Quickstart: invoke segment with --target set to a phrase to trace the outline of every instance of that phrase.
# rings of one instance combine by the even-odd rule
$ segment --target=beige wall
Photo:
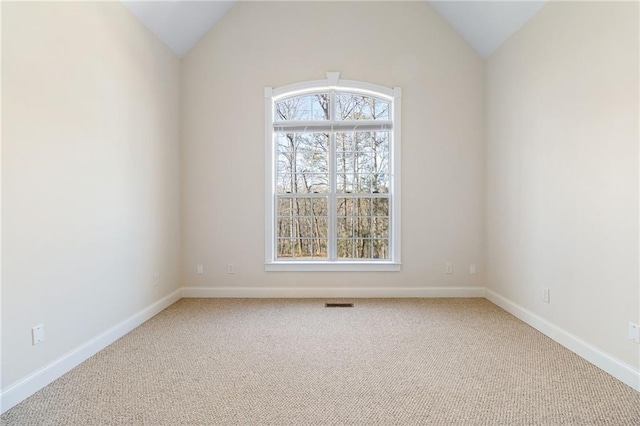
[[[627,339],[627,323],[640,321],[638,262],[638,141],[639,134],[638,83],[638,3],[551,2],[487,61],[487,143],[486,156],[487,184],[487,284],[489,288],[631,366],[640,367],[640,347]],[[542,287],[550,287],[551,304],[541,302]]]
[[[180,178],[179,169],[179,60],[119,3],[3,3],[2,21],[2,247],[2,385],[3,389],[136,313],[178,287]],[[46,340],[37,346],[31,346],[31,326],[44,323]],[[156,287],[152,285],[154,272],[160,274],[161,283]]]
[[[640,367],[640,349],[626,339],[628,321],[640,322],[638,279],[638,4],[551,3],[485,63],[425,2],[377,3],[239,3],[181,62],[118,3],[42,3],[2,3],[2,385],[3,389],[183,285],[201,287],[487,287],[632,366]],[[264,273],[264,87],[325,78],[325,71],[340,71],[343,78],[403,87],[402,150],[402,273]],[[30,327],[45,323],[46,342],[31,346]],[[551,287],[551,304],[540,302],[541,287]],[[454,262],[454,275],[444,275],[444,262]],[[226,263],[235,263],[236,274],[226,275]],[[478,265],[478,275],[467,274],[471,262]],[[205,275],[196,275],[195,264],[204,264]],[[153,287],[153,274],[160,273],[161,285]]]
[[[211,287],[390,287],[483,286],[483,278],[483,125],[483,62],[427,3],[383,3],[361,2],[339,3],[241,3],[237,4],[183,60],[182,75],[183,232],[183,285]],[[265,148],[263,87],[324,78],[327,71],[339,71],[343,79],[360,80],[403,89],[402,109],[402,272],[376,273],[264,273],[264,178]],[[455,274],[444,275],[444,262],[453,262]],[[468,275],[470,263],[478,264],[479,275]],[[226,263],[235,263],[236,274],[226,274]],[[203,263],[206,273],[197,276],[195,267]]]

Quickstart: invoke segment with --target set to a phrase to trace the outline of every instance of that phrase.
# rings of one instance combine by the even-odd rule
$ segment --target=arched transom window
[[[327,79],[294,84],[277,89],[265,88],[267,157],[266,162],[266,270],[400,270],[400,150],[400,88],[391,89],[369,83],[339,80],[339,73],[327,73]]]

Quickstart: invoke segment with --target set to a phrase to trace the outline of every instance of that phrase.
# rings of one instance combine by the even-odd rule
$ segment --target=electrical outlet
[[[546,303],[550,303],[550,289],[548,288],[543,288],[542,291],[542,301]]]
[[[227,265],[227,273],[229,274],[233,274],[235,273],[235,269],[234,264],[231,263]]]
[[[41,324],[32,328],[32,345],[36,345],[44,341],[44,326],[45,325]]]
[[[640,325],[632,323],[629,323],[629,327],[628,334],[629,340],[630,340],[636,343],[640,343]]]
[[[452,263],[445,263],[445,273],[448,274],[452,274],[453,272],[453,268]]]
[[[197,274],[203,274],[203,266],[202,264],[198,264],[197,267]]]
[[[155,287],[159,285],[160,281],[160,279],[159,274],[155,273],[153,279],[153,286]]]
[[[476,274],[477,270],[476,271],[476,266],[475,264],[471,264],[469,267],[469,272],[471,275]]]

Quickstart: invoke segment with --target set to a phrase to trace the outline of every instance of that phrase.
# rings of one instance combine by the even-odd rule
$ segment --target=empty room
[[[1,425],[640,425],[640,3],[636,1],[112,1],[1,1],[1,20],[1,341]]]

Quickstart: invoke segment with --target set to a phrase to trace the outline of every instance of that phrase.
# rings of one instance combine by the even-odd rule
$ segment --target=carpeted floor
[[[324,300],[299,299],[183,299],[0,417],[2,425],[263,425],[431,425],[640,425],[640,394],[615,379],[484,299],[355,299],[353,308],[324,308]]]

